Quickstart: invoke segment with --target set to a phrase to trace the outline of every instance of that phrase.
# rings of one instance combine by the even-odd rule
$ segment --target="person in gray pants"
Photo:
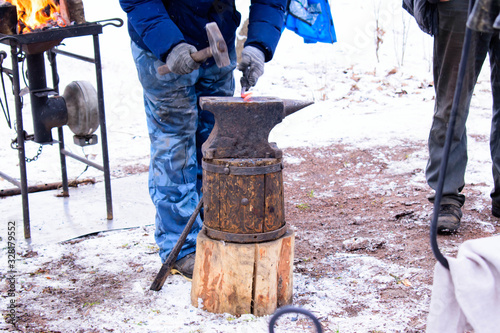
[[[488,53],[491,70],[491,84],[493,103],[492,123],[490,137],[490,148],[493,165],[493,173],[494,187],[491,193],[493,216],[500,217],[500,71],[499,67],[500,49],[499,31],[488,33],[472,31],[470,51],[468,53],[468,66],[465,75],[449,157],[444,184],[443,193],[438,218],[438,232],[443,233],[455,232],[459,228],[462,215],[461,208],[465,201],[465,197],[461,192],[466,184],[464,178],[467,162],[467,144],[466,121],[468,116],[471,99],[477,79]],[[438,30],[434,37],[433,73],[436,97],[433,120],[428,141],[429,157],[426,169],[426,178],[429,185],[433,190],[437,189],[439,171],[442,158],[447,128],[450,116],[457,80],[459,65],[461,57],[467,23],[469,0],[441,0],[437,3],[438,19]],[[434,194],[428,199],[433,202]]]

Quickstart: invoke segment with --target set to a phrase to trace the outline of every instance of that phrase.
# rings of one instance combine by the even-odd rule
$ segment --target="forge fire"
[[[60,0],[6,0],[17,7],[17,14],[18,22],[17,29],[19,34],[39,31],[54,27],[64,27],[69,25],[69,21],[65,14],[61,11]]]

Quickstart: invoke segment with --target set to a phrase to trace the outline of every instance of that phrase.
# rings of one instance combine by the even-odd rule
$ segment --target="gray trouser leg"
[[[493,170],[494,188],[491,194],[492,201],[496,206],[500,206],[500,41],[499,34],[495,33],[490,37],[489,50],[491,73],[491,84],[493,99],[493,110],[491,131],[490,138],[490,148],[493,165]]]
[[[438,3],[439,21],[439,31],[434,40],[434,79],[436,98],[433,121],[428,141],[429,151],[429,158],[426,170],[426,178],[429,185],[432,189],[437,190],[439,171],[443,155],[443,151],[457,80],[466,26],[468,0],[456,0],[448,2]],[[464,178],[467,162],[467,145],[466,122],[473,90],[475,85],[487,52],[487,48],[481,47],[480,33],[473,33],[470,51],[468,55],[468,65],[462,88],[456,123],[449,156],[444,185],[442,204],[454,203],[462,206],[465,200],[464,196],[460,193],[465,184]]]

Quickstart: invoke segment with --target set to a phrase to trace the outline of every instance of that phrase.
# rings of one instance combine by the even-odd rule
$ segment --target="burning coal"
[[[5,0],[11,3],[17,7],[17,12],[18,24],[17,29],[19,34],[39,31],[54,27],[64,27],[69,25],[68,19],[65,19],[61,13],[59,0]]]

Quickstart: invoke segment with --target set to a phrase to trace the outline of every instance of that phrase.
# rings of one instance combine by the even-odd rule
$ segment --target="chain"
[[[39,145],[39,146],[38,150],[35,156],[31,158],[29,158],[25,157],[26,162],[29,163],[37,160],[41,154],[42,153],[43,145]]]
[[[40,145],[37,151],[36,155],[31,158],[25,157],[25,161],[28,163],[32,162],[37,160],[42,153],[43,145],[40,144]],[[11,148],[14,149],[19,149],[18,141],[17,138],[16,138],[11,141]]]

